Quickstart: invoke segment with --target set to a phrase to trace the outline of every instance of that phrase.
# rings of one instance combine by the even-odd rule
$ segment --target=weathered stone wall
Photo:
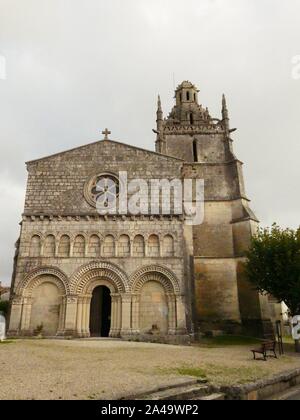
[[[219,162],[224,163],[227,159],[226,149],[224,140],[224,136],[221,132],[221,134],[215,134],[217,135],[212,134],[196,135],[195,138],[197,150],[197,161],[205,163],[215,163]]]
[[[194,162],[193,145],[193,138],[189,136],[183,135],[173,134],[169,134],[171,135],[166,136],[166,154],[175,157],[182,159],[187,162]]]
[[[164,335],[168,334],[168,306],[167,301],[163,287],[159,283],[151,281],[145,284],[141,292],[140,317],[140,332],[145,335],[151,331],[154,334],[158,334],[160,333]]]
[[[10,329],[16,333],[29,332],[41,318],[46,317],[54,300],[54,289],[47,286],[41,277],[48,275],[58,276],[54,283],[63,297],[59,311],[59,320],[53,318],[47,329],[52,331],[57,322],[58,333],[86,337],[89,333],[88,321],[91,296],[94,287],[103,286],[110,288],[112,303],[111,336],[144,336],[152,325],[151,320],[164,335],[181,335],[211,329],[223,329],[229,332],[238,332],[242,324],[252,331],[262,333],[268,321],[268,304],[247,282],[243,270],[243,257],[256,227],[256,219],[250,208],[245,192],[241,162],[233,155],[226,101],[223,97],[222,120],[211,119],[208,110],[198,104],[198,88],[186,81],[176,92],[176,105],[168,118],[164,121],[160,101],[157,114],[157,148],[169,156],[106,140],[28,163],[28,182],[19,249],[14,276],[14,292]],[[117,175],[120,171],[128,173],[128,181],[135,179],[203,179],[205,183],[205,215],[203,224],[196,226],[185,225],[183,215],[159,216],[149,209],[149,216],[99,216],[93,202],[86,197],[87,187],[94,176],[106,173]],[[141,200],[149,197],[147,190]]]
[[[27,218],[29,219],[23,222],[15,286],[23,279],[25,274],[41,266],[53,266],[59,268],[70,277],[82,265],[90,261],[104,259],[116,264],[122,268],[129,276],[142,266],[160,264],[165,266],[172,270],[183,284],[184,273],[183,258],[183,231],[182,222],[176,219],[164,221],[158,219],[154,221],[126,221],[84,220],[59,220],[55,217],[53,221]],[[129,259],[125,254],[120,255],[120,241],[125,234],[129,239],[132,255]],[[33,237],[37,236],[40,238],[40,255],[32,257],[30,245]],[[78,235],[85,239],[85,257],[79,257],[75,246]],[[158,253],[151,257],[151,249],[148,245],[149,241],[155,234],[159,243]],[[137,249],[134,244],[137,237],[143,238],[144,244],[144,254],[140,253],[139,257],[134,256]],[[49,257],[49,250],[46,245],[48,237],[55,238],[55,255]],[[69,254],[62,253],[63,247],[59,243],[67,236],[70,240]],[[111,237],[113,241],[112,246],[112,256],[106,258],[107,247],[105,247],[107,237]],[[170,257],[170,237],[173,241],[173,255]],[[94,238],[98,238],[99,246],[95,246]],[[167,247],[164,246],[166,237],[168,238]]]
[[[205,201],[221,201],[234,200],[242,197],[241,185],[237,173],[237,168],[238,162],[233,161],[229,163],[209,164],[196,163],[188,165],[189,164],[184,164],[183,171],[184,178],[201,179],[205,180]]]
[[[238,332],[241,328],[241,321],[236,273],[236,261],[232,258],[219,259],[211,258],[195,258],[195,285],[196,297],[197,319],[197,325],[202,332],[213,330],[224,330],[228,332]]]
[[[58,333],[88,336],[88,319],[87,310],[93,288],[97,285],[104,285],[111,288],[112,298],[112,336],[126,335],[139,330],[139,320],[143,320],[142,308],[144,303],[135,293],[142,293],[139,287],[152,281],[158,287],[162,287],[165,294],[165,306],[161,301],[161,306],[167,307],[167,328],[161,324],[163,334],[187,333],[186,317],[190,310],[189,299],[185,293],[191,289],[186,283],[190,275],[185,265],[186,255],[183,222],[179,216],[116,216],[100,217],[95,207],[87,201],[84,192],[88,181],[97,174],[127,172],[129,179],[169,179],[180,178],[182,161],[111,141],[103,141],[33,162],[28,163],[29,176],[14,283],[14,298],[12,310],[11,333],[32,333],[36,323],[48,313],[48,305],[38,293],[47,289],[43,276],[52,273],[58,277],[55,284],[61,287],[60,291],[63,301],[59,308]],[[74,276],[89,287],[87,296],[82,289],[74,293]],[[33,284],[38,284],[36,291],[26,290]],[[85,280],[85,276],[95,276],[95,280]],[[27,277],[29,284],[23,289],[24,281]],[[36,303],[37,297],[41,298],[42,306]],[[82,279],[76,277],[77,273],[81,273]],[[51,326],[47,324],[47,330],[51,331]],[[154,301],[158,296],[153,292]],[[140,162],[147,162],[146,167]]]
[[[62,298],[59,293],[59,290],[56,285],[51,283],[51,278],[48,282],[43,283],[34,290],[33,295],[32,309],[30,323],[30,330],[34,331],[40,328],[40,332],[48,336],[55,336],[57,332],[59,323],[59,317],[60,309]]]
[[[44,159],[28,163],[28,181],[25,208],[25,214],[73,214],[77,215],[84,214],[97,214],[96,208],[91,206],[83,197],[84,186],[91,176],[107,172],[112,172],[118,175],[119,171],[127,171],[129,180],[134,179],[167,179],[180,178],[182,162],[176,159],[145,151],[118,143],[103,141]]]

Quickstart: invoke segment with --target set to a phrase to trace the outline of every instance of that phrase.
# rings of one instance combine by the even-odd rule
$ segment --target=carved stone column
[[[159,237],[159,256],[162,257],[163,257],[163,239],[160,235]]]
[[[111,323],[109,336],[113,338],[116,337],[117,325],[117,306],[118,302],[117,301],[118,295],[116,294],[111,294]]]
[[[72,258],[74,253],[74,240],[71,240],[70,243],[70,249],[69,254],[70,258]]]
[[[133,295],[132,296],[132,334],[140,334],[139,322],[140,308],[140,303],[141,295],[139,294],[135,294]]]
[[[77,310],[76,330],[76,334],[78,337],[82,337],[82,330],[83,312],[83,306],[84,298],[82,297],[78,297]]]
[[[58,257],[59,255],[59,240],[56,240],[55,245],[55,257]]]
[[[131,334],[131,306],[132,298],[131,294],[126,293],[121,295],[122,305],[122,324],[121,335],[127,335]]]
[[[116,336],[119,337],[121,336],[122,322],[122,299],[120,293],[117,298],[116,315]]]
[[[62,301],[60,307],[59,315],[59,319],[58,330],[56,335],[59,336],[64,336],[65,330],[65,325],[66,307],[66,300],[65,295],[63,298],[62,296]]]
[[[186,315],[186,310],[185,299],[184,295],[176,295],[176,309],[177,321],[176,319],[177,325],[176,330],[176,334],[180,335],[183,334],[187,334]]]
[[[12,302],[9,328],[8,332],[8,336],[16,336],[20,335],[20,331],[22,315],[23,299],[21,296],[15,296]]]
[[[24,297],[23,300],[22,314],[21,325],[21,335],[30,335],[31,331],[30,330],[30,324],[32,305],[32,298],[30,297]]]
[[[114,239],[114,253],[113,257],[118,257],[118,240]]]
[[[41,243],[40,252],[40,256],[44,256],[44,240],[42,240]]]
[[[90,337],[90,327],[89,329],[90,321],[90,307],[91,303],[92,295],[87,295],[83,297],[83,302],[82,307],[83,305],[82,312],[82,337]]]
[[[176,296],[173,294],[168,294],[167,296],[168,310],[168,334],[173,335],[177,334],[176,333],[177,324],[176,305]]]
[[[76,335],[76,323],[77,309],[77,305],[78,297],[75,295],[69,295],[64,298],[65,300],[66,305],[65,320],[65,329],[64,334],[68,336],[72,336]]]

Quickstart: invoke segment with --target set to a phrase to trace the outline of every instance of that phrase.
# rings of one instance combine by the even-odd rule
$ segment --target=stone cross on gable
[[[106,137],[104,137],[104,140],[109,140],[108,136],[111,134],[111,130],[110,132],[107,128],[103,131],[102,130],[102,134]]]

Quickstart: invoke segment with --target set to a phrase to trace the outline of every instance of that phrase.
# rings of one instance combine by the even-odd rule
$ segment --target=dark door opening
[[[111,299],[110,290],[104,286],[100,286],[94,289],[91,302],[90,319],[90,331],[91,337],[108,337],[109,335],[111,324]]]

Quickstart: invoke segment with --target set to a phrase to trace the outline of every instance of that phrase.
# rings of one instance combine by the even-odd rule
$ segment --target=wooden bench
[[[278,358],[276,352],[276,341],[272,340],[273,341],[264,341],[261,346],[260,348],[255,349],[251,350],[253,354],[254,358],[254,360],[259,360],[257,359],[256,358],[256,354],[261,354],[263,357],[263,359],[258,359],[261,360],[267,361],[267,357],[273,357],[277,359]],[[273,353],[271,356],[270,353]]]

